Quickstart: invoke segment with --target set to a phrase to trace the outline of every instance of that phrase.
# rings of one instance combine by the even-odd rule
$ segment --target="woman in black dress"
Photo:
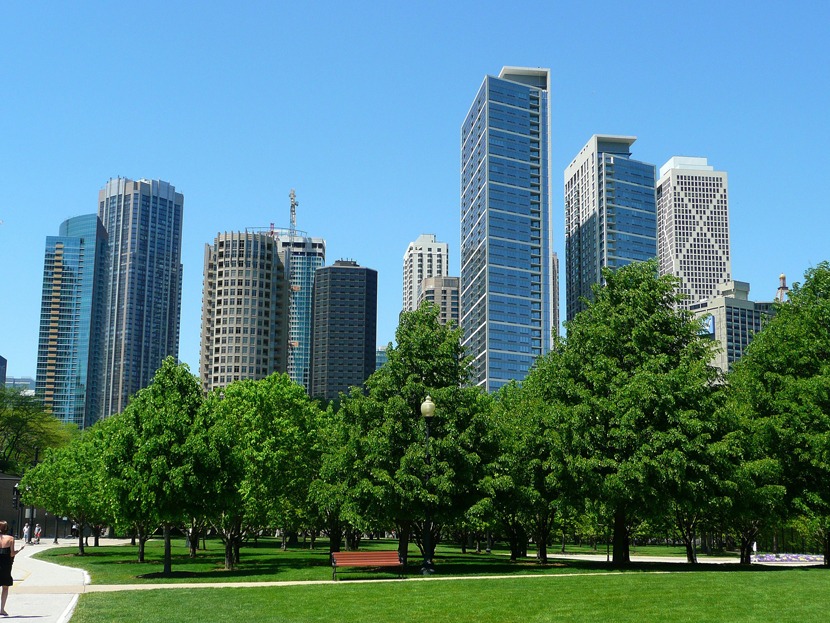
[[[8,534],[9,528],[8,522],[0,521],[0,586],[2,586],[2,591],[0,594],[0,615],[7,616],[8,614],[5,610],[5,604],[7,599],[9,587],[14,583],[11,574],[12,565],[14,556],[24,548],[22,547],[18,550],[14,550],[15,539]]]

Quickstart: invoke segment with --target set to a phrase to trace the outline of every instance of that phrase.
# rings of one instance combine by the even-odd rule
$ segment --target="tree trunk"
[[[560,550],[562,554],[565,554],[566,548],[565,549],[566,543],[566,534],[564,530],[562,532],[562,541],[561,550]]]
[[[145,562],[145,549],[146,539],[142,538],[138,538],[138,562],[141,563]]]
[[[131,536],[131,540],[130,544],[131,546],[135,546],[136,544],[136,534],[134,530],[133,530],[130,536]]]
[[[824,556],[823,565],[826,566],[830,566],[830,533],[825,533],[822,540],[823,550],[823,558]]]
[[[626,523],[626,515],[625,510],[618,510],[614,515],[613,553],[612,558],[612,563],[617,566],[625,565],[630,563],[630,559],[628,535]]]
[[[234,563],[239,566],[240,563],[240,553],[242,538],[242,534],[238,534],[234,540],[233,545]]]
[[[309,536],[310,542],[310,550],[314,550],[315,548],[315,542],[317,537],[316,530],[317,529],[313,530],[312,530]]]
[[[164,543],[164,554],[163,575],[168,576],[172,574],[172,563],[171,540],[171,532],[169,523],[165,522],[163,527]]]
[[[341,552],[342,530],[342,525],[338,518],[331,518],[329,521],[329,539],[330,545],[329,549],[330,553]]]
[[[545,566],[548,562],[546,542],[546,538],[537,538],[537,558],[539,563]]]
[[[742,535],[741,539],[740,554],[740,564],[751,564],[751,540]]]
[[[686,539],[685,542],[687,561],[688,564],[698,564],[694,544],[694,534],[691,539]]]
[[[233,570],[234,566],[234,538],[229,535],[225,539],[224,548],[225,570]]]
[[[404,567],[407,565],[409,544],[411,532],[411,521],[407,520],[405,521],[401,521],[398,526],[398,552]]]
[[[100,542],[99,544],[100,532],[101,530],[99,525],[95,525],[97,526],[94,526],[95,533],[94,534],[94,547],[99,547]]]
[[[84,535],[85,524],[79,522],[79,556],[85,556]]]

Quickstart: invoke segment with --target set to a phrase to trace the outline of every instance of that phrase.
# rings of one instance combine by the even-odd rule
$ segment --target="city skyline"
[[[170,39],[149,24],[153,9],[135,19],[149,33],[146,41],[105,42],[95,35],[107,29],[111,17],[106,12],[58,7],[48,14],[9,6],[8,19],[17,25],[0,44],[9,63],[4,81],[12,95],[0,101],[0,115],[6,129],[0,180],[0,258],[6,286],[15,293],[0,304],[0,351],[8,360],[8,376],[35,376],[43,242],[66,217],[88,213],[96,192],[109,177],[139,175],[168,180],[188,194],[181,253],[184,270],[180,358],[198,370],[203,246],[218,232],[272,221],[286,227],[284,194],[293,186],[303,198],[303,228],[327,240],[329,257],[355,257],[379,270],[378,344],[393,340],[401,299],[399,261],[405,246],[424,229],[451,244],[449,275],[459,275],[458,129],[483,76],[505,65],[551,67],[553,87],[552,121],[560,121],[551,143],[554,180],[592,133],[637,135],[636,158],[659,165],[676,154],[705,158],[728,173],[732,278],[751,283],[757,300],[771,300],[776,276],[785,272],[792,283],[829,254],[821,234],[830,224],[826,198],[814,185],[792,185],[788,180],[822,178],[820,147],[829,135],[824,115],[828,86],[820,60],[829,48],[821,29],[829,8],[818,4],[752,12],[740,4],[710,7],[718,19],[706,18],[707,11],[674,14],[654,5],[633,8],[605,5],[600,20],[574,8],[536,5],[533,13],[551,32],[544,40],[494,39],[473,55],[478,33],[520,26],[525,18],[515,6],[468,14],[451,7],[437,17],[426,8],[389,8],[361,18],[331,4],[310,18],[307,10],[258,7],[248,16],[206,10],[197,22],[186,7],[166,7],[179,35]],[[300,89],[315,89],[314,68],[329,62],[329,87],[338,93],[334,107],[329,100],[295,96]],[[134,88],[132,66],[157,65],[159,82],[175,86],[175,98],[162,89]],[[564,208],[555,184],[551,210],[564,288]],[[106,75],[111,89],[131,94],[105,102],[94,97]],[[273,26],[289,19],[297,25],[281,39],[271,37]],[[130,141],[112,141],[112,127],[130,128]],[[652,34],[658,30],[677,33],[670,48]],[[624,31],[630,55],[614,55]],[[589,31],[597,45],[576,54]],[[423,92],[442,94],[424,106]],[[757,167],[756,153],[764,153],[766,168]],[[442,45],[424,45],[426,32]],[[747,27],[736,32],[729,24],[739,21]],[[663,70],[679,80],[661,81]]]

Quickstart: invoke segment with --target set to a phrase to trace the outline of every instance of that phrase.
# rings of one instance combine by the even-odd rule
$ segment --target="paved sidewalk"
[[[10,589],[6,609],[9,614],[8,620],[37,618],[40,623],[65,623],[70,617],[78,598],[78,594],[89,581],[89,575],[84,571],[37,560],[30,557],[36,553],[54,547],[52,543],[42,539],[40,545],[27,545],[15,558],[12,571],[14,585]],[[72,540],[61,540],[61,546],[72,545]],[[15,546],[20,547],[21,541],[17,540]]]

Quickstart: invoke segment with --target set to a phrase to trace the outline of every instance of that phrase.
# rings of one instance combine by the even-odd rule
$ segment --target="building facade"
[[[361,387],[377,367],[376,331],[377,323],[377,271],[360,266],[354,261],[338,260],[331,266],[318,269],[315,281],[313,300],[312,359],[310,396],[334,399],[354,386]]]
[[[419,285],[423,279],[446,276],[448,272],[449,255],[447,243],[437,242],[434,234],[421,234],[414,242],[410,243],[403,259],[403,302],[402,311],[410,312],[418,307]]]
[[[461,229],[460,324],[463,330],[463,345],[473,358],[473,383],[489,392],[494,391],[510,381],[523,379],[536,358],[550,350],[552,331],[556,330],[553,306],[550,141],[550,72],[546,69],[504,67],[498,77],[486,76],[463,122],[461,132]]]
[[[764,320],[774,313],[773,302],[756,302],[749,300],[750,285],[746,282],[730,281],[720,287],[716,296],[698,301],[688,307],[698,317],[708,317],[706,328],[710,336],[719,342],[721,348],[712,363],[726,373],[744,354],[754,335],[762,329]]]
[[[103,417],[122,411],[133,394],[149,385],[165,357],[170,356],[178,358],[182,276],[181,251],[183,209],[184,198],[170,183],[158,180],[116,178],[108,181],[105,188],[100,191],[98,215],[107,231],[109,243],[109,259],[105,285],[106,306],[103,361],[103,394],[100,408]]]
[[[285,268],[285,257],[280,252],[280,244],[268,233],[238,232],[217,234],[213,245],[205,245],[200,366],[200,379],[205,393],[238,380],[265,378],[272,373],[286,373],[288,364],[288,312],[289,284]]]
[[[429,302],[438,306],[440,311],[439,322],[443,325],[450,323],[455,327],[459,327],[460,311],[459,297],[460,285],[460,277],[431,277],[424,279],[420,282],[417,303],[418,308],[424,302]]]
[[[324,239],[311,237],[306,232],[297,230],[272,229],[271,233],[286,264],[286,275],[290,282],[288,303],[287,372],[292,381],[303,386],[308,394],[310,387],[311,340],[312,324],[312,300],[314,283],[317,270],[325,265],[326,244]]]
[[[7,365],[7,361],[4,357],[0,356],[0,386],[5,386],[6,380]]]
[[[13,388],[26,392],[30,392],[34,395],[36,387],[36,379],[29,377],[10,377],[6,376],[6,387]]]
[[[592,284],[603,283],[602,268],[615,269],[633,262],[645,261],[657,256],[657,233],[655,179],[655,166],[631,159],[631,146],[637,139],[632,136],[594,135],[564,171],[566,264],[566,316],[569,321],[585,307],[582,298],[592,299]]]
[[[384,365],[388,362],[387,346],[379,346],[376,351],[376,364],[375,369],[378,370]]]
[[[36,391],[52,414],[65,423],[74,423],[82,430],[94,423],[100,415],[100,403],[102,391],[102,370],[105,305],[104,293],[107,270],[107,233],[96,213],[68,219],[61,224],[58,236],[48,236],[46,242],[37,362]]]
[[[674,156],[660,170],[660,178],[656,188],[660,275],[673,275],[681,280],[679,290],[686,296],[680,307],[688,309],[700,300],[718,296],[719,289],[731,281],[731,269],[727,174],[708,165],[707,158],[680,157]]]

